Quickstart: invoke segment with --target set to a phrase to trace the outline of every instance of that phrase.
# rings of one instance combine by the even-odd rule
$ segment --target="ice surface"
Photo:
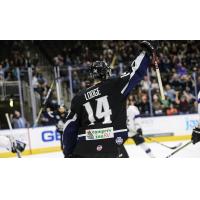
[[[171,157],[172,158],[200,158],[200,143],[199,143],[195,145],[192,144],[183,149],[179,152]],[[156,143],[148,143],[149,147],[151,148],[154,155],[159,158],[164,158],[176,150],[173,150],[169,149],[160,145]],[[141,148],[134,145],[127,145],[125,146],[130,157],[131,158],[148,158],[148,157]],[[62,152],[57,152],[53,153],[41,154],[34,155],[24,156],[24,158],[63,158],[63,156]],[[189,141],[176,141],[178,142],[168,142],[162,143],[169,146],[173,146],[178,144],[181,142],[182,144],[183,145]]]

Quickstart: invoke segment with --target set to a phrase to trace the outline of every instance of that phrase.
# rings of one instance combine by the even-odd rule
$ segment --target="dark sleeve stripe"
[[[200,103],[200,99],[198,99],[198,103]]]
[[[148,66],[149,66],[150,62],[150,60],[148,56],[144,55],[141,62],[140,61],[139,66],[137,70],[132,72],[128,83],[127,84],[123,89],[121,93],[125,96],[127,96],[132,90],[143,78],[146,74]]]

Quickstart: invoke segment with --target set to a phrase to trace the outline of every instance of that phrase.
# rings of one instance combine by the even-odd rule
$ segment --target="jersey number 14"
[[[108,124],[112,123],[111,118],[112,112],[109,106],[108,97],[109,96],[105,96],[101,97],[97,99],[96,98],[97,103],[96,108],[96,116],[99,120],[100,119],[104,118],[103,124]],[[96,120],[95,119],[93,110],[91,106],[90,102],[88,102],[84,104],[84,106],[88,114],[88,118],[90,122],[90,125],[94,125]]]

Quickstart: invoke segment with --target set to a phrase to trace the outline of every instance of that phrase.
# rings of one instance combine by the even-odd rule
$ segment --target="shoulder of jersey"
[[[81,96],[83,95],[83,91],[80,92],[79,92],[73,97],[72,101],[74,102],[78,102],[79,101]]]
[[[198,99],[200,99],[200,90],[198,94]]]

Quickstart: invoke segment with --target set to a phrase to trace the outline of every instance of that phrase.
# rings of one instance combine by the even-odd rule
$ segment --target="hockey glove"
[[[148,52],[147,53],[151,58],[151,63],[152,67],[156,67],[159,62],[159,60],[156,53],[157,45],[158,45],[157,43],[159,42],[154,41],[148,42],[150,41],[142,41],[140,44],[144,51]]]
[[[192,143],[195,144],[199,142],[200,142],[200,128],[197,127],[193,129],[192,136]]]
[[[142,48],[150,54],[151,54],[152,56],[153,52],[155,52],[155,49],[153,45],[148,41],[142,41],[140,44]]]
[[[11,148],[12,153],[16,153],[18,151],[23,152],[25,150],[26,144],[20,141],[16,140],[12,145],[12,150]]]

